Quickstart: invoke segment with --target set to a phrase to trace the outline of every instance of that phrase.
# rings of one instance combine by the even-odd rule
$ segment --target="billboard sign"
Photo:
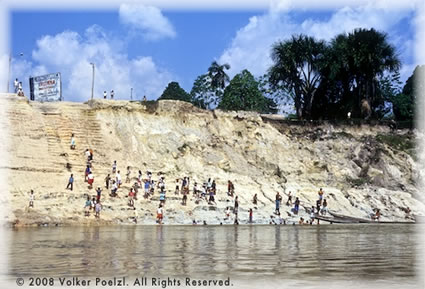
[[[58,71],[58,73],[54,73],[35,77],[30,77],[29,82],[30,80],[30,99],[34,101],[48,102],[55,101],[62,101],[61,75]]]

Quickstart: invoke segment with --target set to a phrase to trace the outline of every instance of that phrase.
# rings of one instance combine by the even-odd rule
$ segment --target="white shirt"
[[[94,179],[94,177],[92,173],[91,173],[88,175],[88,179],[91,179],[89,180]]]
[[[121,181],[121,177],[120,174],[117,173],[116,175],[116,179],[117,181]]]
[[[162,208],[158,208],[157,212],[158,214],[162,214],[163,212]]]

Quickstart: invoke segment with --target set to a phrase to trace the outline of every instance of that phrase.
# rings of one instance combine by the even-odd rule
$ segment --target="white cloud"
[[[99,26],[88,27],[83,36],[73,31],[67,31],[54,35],[46,35],[37,41],[36,48],[33,52],[31,62],[19,59],[15,59],[12,64],[13,71],[12,75],[24,80],[24,91],[28,95],[28,79],[30,75],[39,75],[47,73],[61,72],[63,83],[63,95],[65,100],[84,101],[90,97],[91,93],[92,69],[90,62],[95,63],[95,97],[103,97],[103,91],[110,92],[113,88],[116,99],[129,99],[131,86],[133,90],[133,97],[140,99],[145,93],[149,100],[159,97],[166,86],[173,78],[167,70],[159,68],[150,56],[140,56],[134,59],[129,59],[127,55],[119,50],[124,45],[117,39],[112,40]]]
[[[119,14],[121,22],[131,27],[137,31],[140,31],[146,39],[151,40],[158,40],[164,38],[174,38],[176,35],[175,29],[167,18],[162,14],[160,9],[152,6],[147,6],[140,4],[121,4],[119,10]]]
[[[338,34],[344,32],[350,32],[356,28],[374,28],[380,31],[389,32],[397,26],[398,22],[412,12],[408,7],[405,9],[391,9],[379,2],[355,8],[345,7],[338,10],[325,20],[319,20],[311,18],[301,21],[294,19],[288,11],[288,7],[290,7],[290,1],[283,1],[281,5],[273,5],[269,12],[263,15],[253,17],[249,19],[249,23],[237,32],[230,45],[217,60],[221,63],[229,63],[231,66],[229,73],[232,76],[244,69],[250,70],[254,75],[258,76],[263,74],[271,64],[270,53],[272,44],[279,40],[289,39],[291,35],[300,33],[313,36],[317,39],[322,39],[329,40]],[[398,49],[398,50],[408,56],[412,53],[411,43],[404,34],[400,37],[392,39],[390,34],[390,40]]]

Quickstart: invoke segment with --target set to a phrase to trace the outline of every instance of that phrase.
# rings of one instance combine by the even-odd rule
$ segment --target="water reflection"
[[[201,277],[256,276],[260,277],[273,276],[288,279],[319,280],[386,279],[415,279],[415,258],[416,242],[414,226],[398,225],[321,225],[316,226],[140,226],[102,227],[46,228],[20,229],[12,233],[12,245],[10,252],[9,275],[14,276],[48,276],[53,277],[76,276],[82,277],[105,276],[186,276]]]

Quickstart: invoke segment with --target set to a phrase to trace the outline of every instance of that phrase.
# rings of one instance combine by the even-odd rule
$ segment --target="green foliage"
[[[370,178],[368,177],[362,177],[356,178],[346,177],[346,181],[352,185],[352,186],[356,186],[358,187],[370,182]]]
[[[224,89],[226,85],[229,81],[230,80],[228,76],[225,72],[225,68],[226,70],[230,69],[230,65],[228,64],[219,65],[216,61],[213,61],[211,65],[208,70],[208,76],[210,77],[211,81],[211,87],[215,89]]]
[[[198,76],[194,83],[190,93],[191,98],[191,102],[196,106],[201,108],[206,109],[210,108],[216,101],[216,95],[215,91],[211,86],[211,78],[206,74]]]
[[[224,91],[224,93],[220,103],[219,102],[218,108],[228,110],[244,110],[255,111],[263,113],[276,112],[276,105],[273,100],[264,96],[259,89],[259,84],[248,70],[244,70],[234,77]]]
[[[287,90],[292,92],[293,99],[298,118],[306,117],[310,119],[313,101],[318,88],[322,79],[321,70],[325,63],[325,55],[327,47],[324,41],[317,41],[311,37],[303,35],[293,36],[290,40],[275,43],[272,47],[272,52],[271,56],[274,64],[269,68],[269,79],[271,86],[276,87],[283,86]]]
[[[424,99],[425,95],[425,85],[423,79],[424,74],[425,76],[425,65],[416,67],[413,73],[407,80],[403,88],[401,93],[396,94],[392,96],[391,100],[393,107],[393,112],[396,119],[400,121],[409,120],[414,120],[417,99]]]
[[[158,100],[168,99],[173,100],[179,100],[189,102],[191,102],[191,98],[189,94],[183,89],[180,86],[177,82],[170,82]]]
[[[381,143],[383,143],[387,145],[393,149],[402,151],[407,153],[412,154],[415,148],[415,144],[414,140],[413,140],[408,137],[404,135],[384,134],[379,134],[376,136],[376,140]]]

